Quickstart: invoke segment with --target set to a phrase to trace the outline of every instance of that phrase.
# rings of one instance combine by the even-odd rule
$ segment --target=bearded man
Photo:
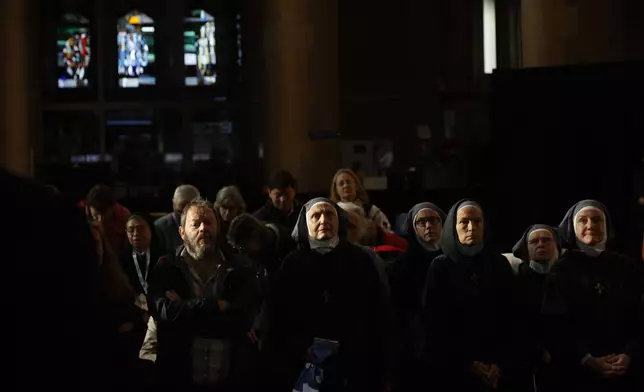
[[[149,277],[148,304],[152,315],[157,322],[158,345],[157,362],[161,386],[168,391],[202,390],[219,391],[244,390],[244,356],[250,345],[247,335],[258,307],[258,295],[254,269],[251,263],[240,256],[227,254],[220,248],[218,238],[220,234],[221,223],[211,203],[199,198],[189,202],[182,211],[179,232],[184,244],[173,253],[160,259]]]

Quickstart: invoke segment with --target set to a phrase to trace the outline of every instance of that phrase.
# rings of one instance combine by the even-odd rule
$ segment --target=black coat
[[[133,255],[133,248],[128,244],[126,246],[119,259],[122,269],[127,276],[131,286],[137,294],[144,294],[143,286],[142,288],[134,262]],[[159,259],[166,254],[166,252],[161,251],[155,246],[151,246],[150,251],[150,264],[148,270],[148,277]],[[141,274],[145,276],[145,269],[141,267]]]
[[[172,253],[180,246],[184,243],[178,232],[179,228],[173,217],[173,213],[170,213],[154,221],[154,225],[155,233],[158,239],[160,248],[163,252]]]
[[[284,228],[289,232],[293,230],[298,219],[298,215],[302,206],[299,203],[295,202],[292,212],[287,215],[272,204],[271,200],[268,200],[265,205],[253,213],[254,216],[262,222],[275,224]]]
[[[250,330],[258,305],[258,296],[255,270],[250,262],[238,255],[225,255],[229,268],[222,279],[223,287],[219,298],[208,296],[201,298],[195,298],[192,275],[187,265],[180,256],[184,247],[179,247],[176,252],[161,258],[153,270],[149,278],[148,304],[152,315],[157,322],[158,349],[157,364],[160,375],[160,382],[169,390],[180,390],[190,387],[192,378],[192,344],[195,337],[205,337],[231,340],[233,344],[233,356],[228,380],[234,391],[245,375],[245,356],[250,346],[247,334]],[[169,301],[165,295],[166,291],[175,291],[182,301]],[[224,300],[230,303],[230,307],[222,313],[219,308],[217,300]]]

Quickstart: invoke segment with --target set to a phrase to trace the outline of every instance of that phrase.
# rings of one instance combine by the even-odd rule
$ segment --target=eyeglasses
[[[436,217],[422,217],[424,218],[420,218],[415,221],[415,225],[418,227],[424,227],[429,226],[427,225],[434,226],[439,225],[441,221],[440,218]]]
[[[133,234],[136,232],[143,232],[147,226],[141,225],[138,226],[131,226],[126,228],[126,232],[129,234]]]

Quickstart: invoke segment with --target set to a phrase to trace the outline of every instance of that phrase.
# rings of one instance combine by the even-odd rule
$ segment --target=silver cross
[[[604,287],[602,284],[603,283],[597,282],[594,287],[596,291],[597,291],[600,296],[602,295],[605,288]]]

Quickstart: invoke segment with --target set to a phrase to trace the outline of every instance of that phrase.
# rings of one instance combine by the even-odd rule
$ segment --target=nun
[[[443,254],[434,259],[429,269],[426,286],[424,319],[427,325],[426,346],[427,364],[430,375],[426,381],[432,385],[427,390],[483,391],[490,390],[507,390],[504,384],[505,366],[508,362],[511,328],[512,287],[514,276],[512,269],[505,257],[488,249],[483,236],[487,230],[483,210],[477,202],[466,198],[456,203],[447,214],[441,237],[441,246]]]
[[[543,320],[541,312],[546,278],[554,264],[558,261],[561,251],[561,243],[559,234],[557,229],[547,225],[538,224],[528,227],[522,236],[513,248],[513,256],[523,261],[518,265],[517,284],[517,306],[516,311],[519,332],[515,337],[515,357],[513,374],[514,390],[533,390],[535,385],[539,391],[549,391],[556,382],[556,378],[551,370],[551,356],[545,345],[545,333]]]
[[[546,280],[543,312],[546,322],[548,343],[553,360],[565,375],[561,389],[573,387],[577,390],[604,392],[636,391],[635,377],[642,372],[641,354],[644,325],[642,319],[643,277],[640,263],[609,248],[613,233],[610,217],[606,208],[602,203],[594,200],[583,200],[569,209],[559,227],[566,251],[561,258],[552,268]]]
[[[268,327],[264,346],[268,363],[267,390],[284,391],[293,389],[299,374],[307,362],[323,367],[324,375],[321,391],[363,391],[367,392],[382,391],[385,383],[386,303],[383,298],[380,278],[371,258],[364,250],[346,240],[346,214],[334,202],[325,198],[315,198],[306,203],[301,210],[292,237],[299,243],[298,248],[286,257],[271,283],[267,300],[268,310]],[[316,346],[321,342],[335,347],[333,354],[321,363],[316,363]]]
[[[407,248],[394,264],[389,277],[392,297],[397,324],[397,332],[399,339],[398,363],[396,375],[396,385],[398,391],[417,390],[422,364],[422,357],[425,337],[421,322],[423,298],[426,279],[429,268],[435,257],[442,254],[440,244],[442,228],[446,215],[439,207],[432,203],[424,202],[416,205],[408,212],[404,225],[403,231],[408,243]]]

